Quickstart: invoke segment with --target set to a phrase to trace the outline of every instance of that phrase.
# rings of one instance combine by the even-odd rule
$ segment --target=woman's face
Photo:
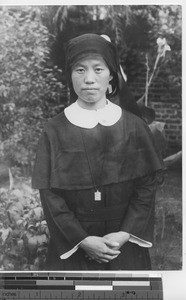
[[[74,90],[78,97],[78,102],[81,107],[89,109],[97,109],[103,107],[106,103],[106,92],[108,88],[110,80],[112,80],[112,76],[109,69],[107,65],[101,56],[90,56],[78,61],[72,68],[72,72],[71,77]]]

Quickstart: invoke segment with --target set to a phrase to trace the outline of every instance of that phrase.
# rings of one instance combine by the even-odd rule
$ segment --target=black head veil
[[[109,82],[112,87],[112,91],[106,95],[110,99],[114,98],[118,98],[120,106],[125,109],[141,117],[141,114],[138,106],[123,77],[121,73],[117,51],[116,46],[111,42],[107,40],[103,37],[99,35],[90,33],[92,34],[84,34],[74,38],[69,41],[66,46],[66,76],[67,80],[70,90],[70,94],[71,102],[73,102],[78,98],[74,91],[71,80],[71,74],[72,66],[79,60],[92,54],[96,54],[102,57],[106,63],[113,77],[113,79]]]

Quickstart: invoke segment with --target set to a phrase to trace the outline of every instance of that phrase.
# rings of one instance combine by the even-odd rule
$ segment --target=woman
[[[46,270],[150,270],[151,266],[148,248],[152,246],[154,219],[154,212],[156,185],[156,172],[162,168],[161,160],[154,147],[152,137],[147,125],[142,119],[108,100],[114,94],[120,94],[119,73],[119,66],[115,46],[101,36],[94,34],[85,34],[69,41],[66,50],[66,67],[71,96],[77,100],[56,117],[51,119],[45,127],[40,140],[37,155],[33,176],[33,187],[39,189],[45,216],[50,232],[50,241],[46,263]]]

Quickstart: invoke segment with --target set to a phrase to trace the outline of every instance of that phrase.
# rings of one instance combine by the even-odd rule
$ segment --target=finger
[[[112,250],[119,250],[121,248],[119,247],[112,247]]]
[[[109,260],[102,258],[103,259],[99,258],[101,259],[97,259],[95,260],[99,263],[108,263],[109,261]]]
[[[97,260],[95,261],[101,264],[103,262],[101,260]]]
[[[112,256],[106,255],[101,259],[105,259],[109,261],[110,261],[118,257],[118,255]]]
[[[118,255],[113,256],[105,255],[98,258],[93,259],[96,260],[98,262],[102,262],[107,263],[112,260],[118,257]]]
[[[105,241],[104,241],[107,246],[112,247],[118,247],[119,245],[119,243],[111,240],[105,239]]]
[[[98,258],[100,259],[96,259],[96,261],[104,263],[107,263],[112,260],[118,257],[118,255],[112,256],[106,255],[103,257]]]
[[[108,248],[106,253],[105,254],[113,256],[118,255],[122,252],[120,250],[116,250]]]

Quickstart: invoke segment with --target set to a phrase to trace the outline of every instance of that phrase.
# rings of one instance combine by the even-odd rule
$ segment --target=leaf
[[[20,227],[24,226],[24,219],[20,218],[22,219],[17,220],[16,223],[17,226]]]
[[[36,226],[33,224],[29,224],[27,228],[28,231],[30,232],[34,232],[36,230]]]
[[[44,221],[41,221],[41,225],[43,226],[47,226],[47,224],[46,220],[42,220]]]
[[[4,266],[6,271],[10,270],[14,270],[14,265],[12,264],[12,260],[6,257],[3,259],[3,266]]]
[[[176,153],[165,158],[164,161],[166,167],[169,167],[179,163],[180,164],[181,164],[182,156],[182,151],[180,151]]]
[[[23,239],[19,239],[17,241],[17,245],[20,252],[24,247],[24,243]]]
[[[41,234],[43,235],[38,236],[38,244],[41,245],[46,244],[48,241],[47,236],[45,234]]]
[[[33,192],[33,191],[29,184],[25,183],[22,183],[21,186],[22,191],[23,189],[24,194],[27,194],[25,195],[30,196]]]
[[[11,232],[10,228],[4,229],[6,228],[2,228],[0,229],[1,237],[3,244],[4,244],[9,235],[10,231]]]
[[[154,121],[154,122],[149,125],[150,128],[153,133],[157,131],[157,130],[161,132],[163,132],[165,126],[165,122]]]
[[[38,236],[33,236],[29,238],[28,241],[28,247],[30,251],[32,251],[36,250],[38,242],[37,237]]]
[[[37,207],[33,209],[35,216],[35,218],[38,222],[42,217],[43,219],[43,211],[42,207]]]
[[[28,240],[28,245],[29,249],[31,252],[35,251],[38,247],[39,246],[44,245],[42,244],[47,244],[48,240],[45,234],[41,234],[43,235],[38,235],[30,237]]]
[[[47,247],[42,245],[38,247],[37,252],[38,256],[46,255],[47,251]]]
[[[10,257],[14,259],[18,258],[17,248],[16,250],[15,246],[13,246],[9,252],[10,253],[8,253]]]
[[[19,202],[14,202],[16,203],[11,203],[8,207],[7,211],[9,218],[11,222],[15,222],[19,220],[23,215],[23,207],[21,203]]]
[[[19,199],[19,200],[23,198],[23,191],[19,189],[14,189],[11,194],[17,198],[15,199]]]

